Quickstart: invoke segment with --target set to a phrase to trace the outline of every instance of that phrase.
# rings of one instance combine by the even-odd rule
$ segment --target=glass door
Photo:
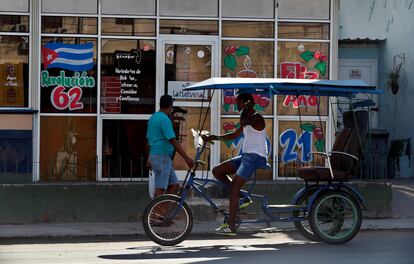
[[[215,134],[218,129],[218,122],[212,122],[212,120],[218,120],[218,116],[217,103],[217,96],[208,91],[185,91],[182,89],[194,83],[202,81],[217,75],[216,54],[215,50],[217,46],[217,42],[216,38],[206,38],[206,40],[195,39],[172,39],[170,35],[167,39],[160,41],[161,60],[162,64],[159,73],[159,95],[168,94],[174,97],[173,123],[177,138],[190,157],[194,157],[196,153],[194,141],[193,130],[208,130]],[[174,156],[174,167],[179,178],[183,179],[186,173],[187,167],[183,158],[178,154]],[[213,164],[215,148],[207,152],[200,158],[207,163],[199,169],[199,173],[206,173],[211,169],[208,164]],[[210,98],[212,101],[210,106],[209,104]],[[208,111],[207,118],[204,117]]]

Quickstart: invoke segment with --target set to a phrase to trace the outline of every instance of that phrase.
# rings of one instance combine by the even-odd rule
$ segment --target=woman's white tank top
[[[255,153],[266,158],[267,158],[268,154],[268,150],[266,142],[266,132],[264,128],[262,131],[255,130],[252,126],[248,125],[244,127],[243,126],[243,131],[244,137],[243,141],[242,148],[243,153]]]

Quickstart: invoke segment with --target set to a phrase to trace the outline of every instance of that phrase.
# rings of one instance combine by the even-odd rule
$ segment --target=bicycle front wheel
[[[187,238],[187,237],[191,232],[193,224],[193,216],[190,208],[185,201],[181,201],[179,196],[166,194],[155,198],[148,204],[144,212],[143,219],[143,225],[145,232],[150,239],[159,245],[168,246],[172,246],[180,243]]]
[[[322,195],[316,199],[312,207],[310,218],[310,222],[312,229],[317,236],[323,241],[330,244],[339,244],[347,242],[353,238],[358,232],[360,228],[362,220],[361,210],[358,202],[351,196],[343,192],[329,192]]]

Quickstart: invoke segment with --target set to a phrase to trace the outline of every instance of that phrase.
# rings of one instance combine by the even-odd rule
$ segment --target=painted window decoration
[[[41,95],[41,111],[51,113],[63,112],[64,113],[74,112],[81,113],[96,113],[96,65],[95,60],[96,40],[86,39],[81,40],[77,38],[73,44],[73,39],[62,39],[58,42],[48,41],[44,40],[42,47]]]
[[[222,106],[223,114],[235,113],[235,112],[239,113],[239,110],[237,104],[237,96],[239,91],[237,90],[229,89],[227,90],[223,90],[223,97]],[[256,111],[261,113],[266,112],[266,108],[271,108],[271,100],[270,95],[256,94],[253,95],[254,101],[254,108]]]
[[[237,138],[233,140],[221,141],[220,146],[220,161],[224,161],[231,158],[242,154],[243,134]],[[239,119],[231,118],[222,118],[221,123],[221,134],[229,133],[234,131],[240,128]],[[272,119],[267,119],[266,117],[265,122],[266,126],[267,144],[269,152],[268,155],[268,163],[273,165],[273,151],[271,141],[272,143],[272,132],[273,124]],[[259,169],[256,173],[258,179],[272,179],[272,171],[269,167],[269,169]]]
[[[328,79],[328,53],[329,45],[326,43],[311,43],[289,42],[279,42],[278,75],[281,78],[308,79]],[[302,115],[306,116],[317,115],[328,115],[328,97],[307,96],[301,95],[302,96],[287,95],[287,96],[278,96],[278,115]]]
[[[279,154],[278,152],[279,165],[278,172],[279,170],[279,177],[296,177],[296,172],[299,167],[301,167],[310,162],[317,162],[318,164],[321,162],[320,157],[309,155],[310,152],[315,151],[325,152],[326,143],[325,130],[326,122],[314,121],[304,121],[300,122],[296,121],[279,121]]]
[[[102,42],[101,67],[101,104],[100,109],[101,113],[114,114],[149,114],[155,112],[155,69],[156,65],[155,44],[154,40],[121,40],[107,39]]]
[[[222,75],[224,77],[251,78],[270,78],[274,76],[273,71],[273,43],[271,42],[234,41],[222,41],[223,51],[222,56],[223,60]],[[236,102],[237,91],[228,90],[224,92],[222,104],[222,114],[238,114]],[[254,95],[255,101],[255,109],[262,114],[273,114],[272,103],[270,96],[260,95]]]

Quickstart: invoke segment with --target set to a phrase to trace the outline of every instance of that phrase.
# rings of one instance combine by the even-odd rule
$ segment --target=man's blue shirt
[[[157,155],[163,154],[172,155],[174,148],[169,141],[171,139],[176,138],[170,118],[163,112],[155,112],[151,117],[148,122],[147,137],[150,148],[150,154],[159,154]]]

